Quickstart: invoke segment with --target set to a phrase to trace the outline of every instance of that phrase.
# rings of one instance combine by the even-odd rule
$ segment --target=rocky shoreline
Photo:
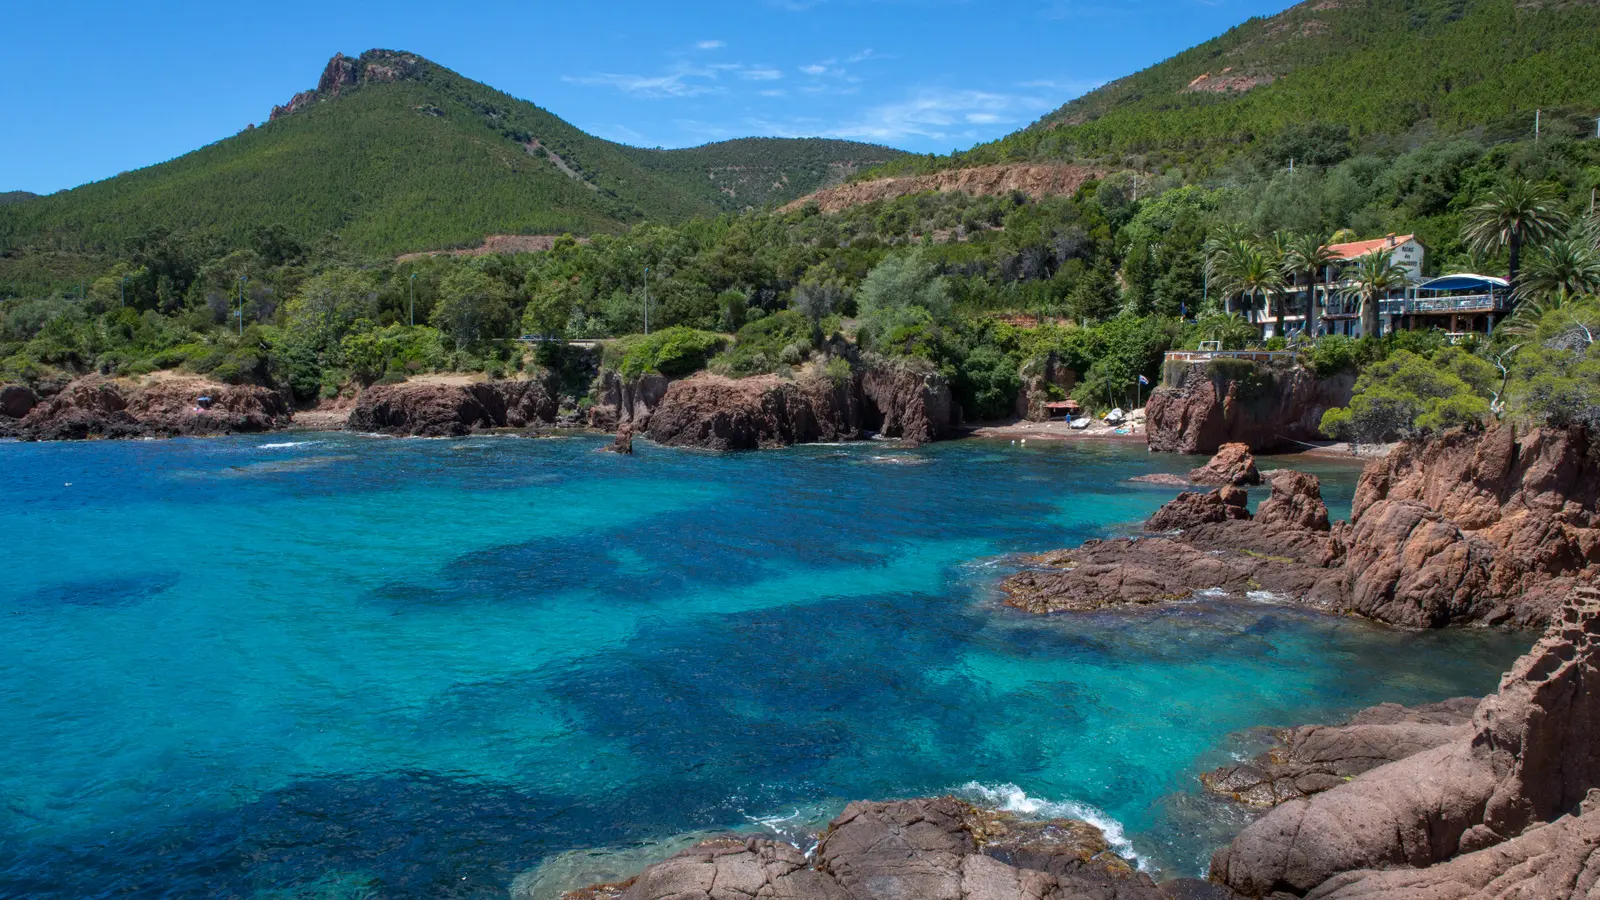
[[[1394,625],[1424,627],[1470,624],[1543,626],[1573,587],[1600,578],[1600,517],[1595,513],[1600,480],[1594,477],[1594,446],[1583,430],[1536,429],[1519,438],[1508,425],[1482,433],[1455,433],[1426,444],[1406,444],[1366,467],[1358,485],[1350,520],[1330,524],[1316,476],[1286,470],[1273,473],[1271,497],[1251,516],[1245,491],[1230,484],[1206,494],[1185,491],[1150,518],[1143,536],[1100,541],[1035,557],[1036,567],[1007,579],[1002,586],[1011,605],[1033,612],[1079,611],[1184,600],[1201,591],[1241,596],[1256,590],[1329,613],[1358,615]],[[1221,481],[1241,462],[1220,456],[1210,467]]]
[[[765,838],[720,838],[684,851],[623,883],[588,887],[563,898],[747,900],[751,897],[988,900],[1067,900],[1071,898],[1264,898],[1458,900],[1592,897],[1600,872],[1600,523],[1596,516],[1595,448],[1582,430],[1535,429],[1520,436],[1510,426],[1401,446],[1363,471],[1350,522],[1330,523],[1315,475],[1285,470],[1260,474],[1246,447],[1227,447],[1187,480],[1222,485],[1209,493],[1183,492],[1145,524],[1158,535],[1097,542],[1045,556],[1003,585],[1013,605],[1039,613],[1174,601],[1204,590],[1241,594],[1264,589],[1327,611],[1420,628],[1470,623],[1540,625],[1546,633],[1485,699],[1459,698],[1412,708],[1384,703],[1341,724],[1284,729],[1260,756],[1203,774],[1201,784],[1211,793],[1266,812],[1214,855],[1208,881],[1178,880],[1158,884],[1108,851],[1093,825],[1068,821],[1003,825],[998,832],[1022,837],[992,842],[979,822],[998,816],[947,798],[853,804],[825,830],[813,855]],[[1273,494],[1252,516],[1243,484],[1270,483]]]

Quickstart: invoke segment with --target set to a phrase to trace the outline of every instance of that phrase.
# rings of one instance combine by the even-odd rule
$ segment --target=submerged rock
[[[799,900],[1068,900],[1075,897],[1102,900],[1156,900],[1164,896],[1152,880],[1110,850],[1100,829],[1078,820],[1025,822],[1007,813],[984,810],[950,797],[900,801],[852,803],[829,825],[811,857],[787,843],[758,837],[711,839],[647,869],[632,880],[615,885],[599,885],[566,894],[562,900],[619,897],[628,900],[748,900],[759,897]]]
[[[1248,898],[1277,893],[1322,898],[1588,897],[1594,878],[1575,874],[1600,869],[1600,846],[1592,791],[1600,786],[1600,592],[1591,587],[1574,592],[1542,639],[1504,675],[1499,691],[1478,705],[1469,728],[1448,742],[1411,755],[1308,798],[1287,801],[1250,826],[1213,858],[1211,877]]]

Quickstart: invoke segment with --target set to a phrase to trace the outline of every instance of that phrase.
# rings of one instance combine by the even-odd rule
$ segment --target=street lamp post
[[[409,314],[409,325],[414,327],[415,323],[414,313],[415,311],[415,280],[418,273],[412,272],[409,278],[410,299]]]
[[[239,306],[237,315],[238,317],[238,334],[242,337],[242,327],[244,312],[244,293],[246,284],[248,280],[248,275],[241,275],[239,278]]]

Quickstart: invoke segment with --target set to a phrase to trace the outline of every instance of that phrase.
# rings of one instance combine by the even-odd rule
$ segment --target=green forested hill
[[[348,252],[371,255],[475,244],[489,233],[605,232],[646,220],[668,221],[790,199],[818,186],[838,168],[893,159],[899,151],[839,141],[738,141],[690,150],[658,151],[629,148],[588,135],[548,112],[409,54],[372,50],[358,60],[335,57],[317,90],[296,97],[290,113],[172,161],[53,195],[0,206],[0,253],[113,253],[152,229],[209,233],[227,243],[263,225],[281,225],[298,240],[321,244],[331,239]]]
[[[1600,110],[1600,2],[1582,0],[1309,0],[1275,16],[1253,19],[1157,65],[1111,83],[1061,107],[1027,130],[950,159],[906,161],[890,168],[983,164],[1008,160],[1112,157],[1206,168],[1244,148],[1274,152],[1273,142],[1287,135],[1281,156],[1318,149],[1303,137],[1314,123],[1348,131],[1351,138],[1486,132],[1493,137],[1531,136],[1535,108],[1545,109],[1547,127],[1560,131],[1594,134],[1594,117]]]

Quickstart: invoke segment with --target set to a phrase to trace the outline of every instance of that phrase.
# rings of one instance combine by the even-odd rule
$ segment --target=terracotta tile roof
[[[1391,235],[1381,238],[1330,245],[1330,250],[1341,260],[1353,260],[1378,250],[1396,247],[1414,239],[1415,234]]]

